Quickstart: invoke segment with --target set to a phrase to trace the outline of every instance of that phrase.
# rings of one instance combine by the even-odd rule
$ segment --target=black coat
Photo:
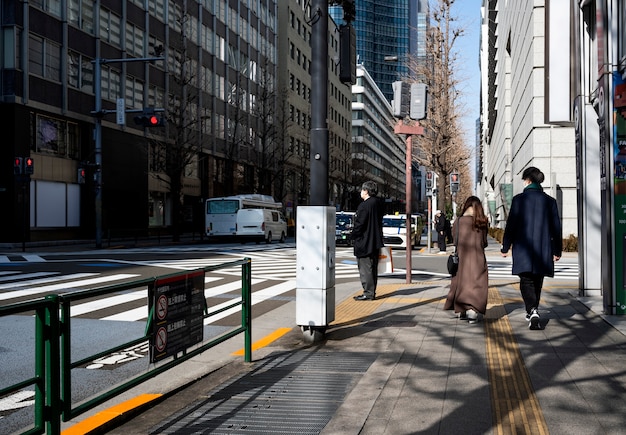
[[[383,241],[382,224],[383,213],[381,201],[376,197],[371,197],[359,204],[356,211],[352,235],[354,251],[354,255],[358,258],[369,257],[378,255],[379,251],[384,245]]]
[[[523,273],[531,273],[550,277],[554,276],[554,265],[553,256],[562,256],[562,227],[556,200],[543,192],[540,186],[531,184],[524,191],[513,198],[503,238],[502,252],[506,253],[512,247],[513,266],[512,273],[516,275]]]

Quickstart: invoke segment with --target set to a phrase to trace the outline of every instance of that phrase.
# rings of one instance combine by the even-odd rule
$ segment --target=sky
[[[467,144],[472,149],[476,144],[476,122],[480,113],[480,85],[479,52],[480,28],[481,19],[480,10],[483,0],[456,0],[452,7],[452,14],[458,21],[458,27],[464,29],[463,35],[458,38],[453,48],[458,57],[458,74],[457,79],[461,82],[458,87],[459,97],[465,110],[462,123]]]

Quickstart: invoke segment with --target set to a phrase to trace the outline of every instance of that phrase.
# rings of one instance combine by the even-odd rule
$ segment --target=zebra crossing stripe
[[[70,282],[58,283],[34,288],[26,290],[18,290],[0,294],[0,300],[4,300],[34,295],[42,293],[68,289],[86,286],[90,286],[107,282],[121,280],[140,276],[137,274],[118,274]]]
[[[24,280],[27,280],[33,278],[44,276],[56,275],[60,272],[39,272],[24,274],[20,274],[19,272],[15,272],[14,271],[14,275],[0,277],[0,282],[4,282],[18,279],[22,282],[17,283],[17,282],[11,285],[4,286],[0,286],[0,288],[4,287],[9,288],[19,286],[28,285],[29,284],[24,284]],[[17,276],[15,274],[18,274]]]
[[[75,279],[80,279],[84,278],[99,275],[96,273],[79,273],[67,275],[56,276],[57,272],[52,272],[47,275],[56,275],[54,276],[45,278],[29,280],[0,285],[0,290],[14,289],[16,288],[32,286],[54,282],[67,281]],[[19,275],[13,278],[16,279],[20,279],[27,275]]]
[[[101,318],[100,320],[117,321],[139,321],[145,319],[148,314],[147,303],[146,305],[129,310]],[[209,298],[221,295],[236,290],[241,289],[241,281],[233,281],[225,284],[205,289],[205,297]],[[253,285],[266,281],[264,280],[252,279],[252,285]],[[231,304],[232,300],[224,303],[225,306]],[[147,293],[144,289],[143,293],[143,297],[147,297]],[[214,278],[214,280],[224,279],[222,278]]]

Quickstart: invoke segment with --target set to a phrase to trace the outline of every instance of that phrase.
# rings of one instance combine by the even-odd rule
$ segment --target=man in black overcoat
[[[524,191],[513,198],[505,230],[501,252],[505,257],[512,245],[513,262],[512,273],[520,277],[520,290],[526,307],[526,319],[529,323],[529,329],[541,329],[540,317],[538,310],[543,282],[545,276],[554,277],[554,262],[559,260],[562,254],[562,227],[556,200],[544,192],[540,184],[544,181],[544,175],[538,168],[530,167],[523,171],[522,177],[524,181]]]
[[[376,182],[371,181],[367,181],[362,184],[361,195],[363,202],[359,204],[356,211],[354,225],[352,233],[354,253],[357,259],[360,278],[363,288],[363,294],[355,297],[354,300],[372,300],[375,298],[378,276],[378,264],[380,248],[384,246],[383,240],[382,225],[383,212],[382,205],[377,196],[378,191]]]

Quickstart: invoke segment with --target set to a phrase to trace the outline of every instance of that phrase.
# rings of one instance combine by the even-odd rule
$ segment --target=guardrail
[[[35,365],[34,376],[19,381],[0,389],[0,398],[33,387],[35,391],[34,426],[21,434],[45,434],[55,435],[61,433],[61,421],[67,421],[87,411],[117,395],[241,333],[244,333],[244,361],[251,362],[251,260],[247,258],[241,260],[179,273],[87,290],[58,294],[0,307],[0,317],[34,312],[35,332]],[[238,266],[242,266],[241,283],[241,299],[236,298],[231,304],[209,312],[205,305],[202,316],[203,320],[241,305],[241,325],[225,332],[206,342],[199,343],[196,347],[182,350],[166,361],[156,364],[151,369],[101,393],[78,405],[72,405],[72,370],[94,360],[150,340],[153,314],[151,309],[146,326],[144,335],[113,347],[106,349],[72,362],[71,320],[70,311],[73,302],[117,292],[153,285],[157,280],[172,279],[200,271],[207,272]]]

